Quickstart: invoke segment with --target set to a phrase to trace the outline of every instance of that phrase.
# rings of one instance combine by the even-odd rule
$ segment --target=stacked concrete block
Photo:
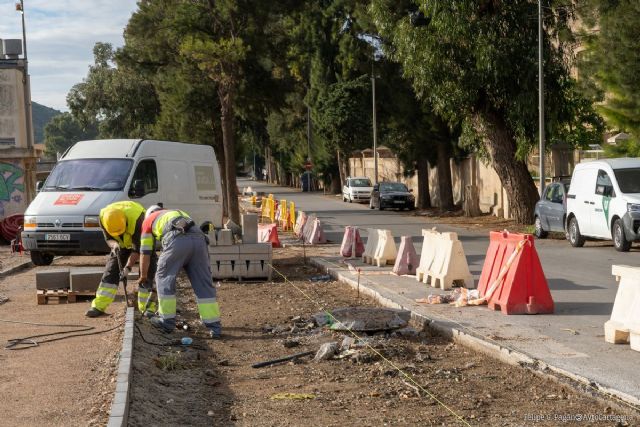
[[[270,243],[255,243],[251,244],[246,244],[210,247],[209,250],[211,263],[212,277],[215,279],[237,279],[235,280],[262,278],[270,279],[272,270],[271,264],[272,260],[272,247]]]
[[[217,236],[217,246],[228,246],[233,245],[233,235],[231,230],[223,229],[222,229],[218,231]]]
[[[258,216],[255,214],[243,214],[241,219],[242,225],[242,244],[252,244],[257,243],[258,239]]]
[[[36,286],[37,290],[60,289],[68,289],[70,285],[70,270],[67,268],[50,268],[52,269],[41,270],[36,272]]]
[[[70,272],[70,290],[74,292],[96,292],[102,277],[104,269],[100,267],[82,267],[80,268],[72,268]]]

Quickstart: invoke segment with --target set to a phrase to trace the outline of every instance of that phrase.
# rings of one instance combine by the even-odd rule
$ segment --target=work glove
[[[138,281],[138,287],[142,287],[146,289],[149,289],[149,284],[148,279],[140,278]]]
[[[129,274],[131,273],[131,268],[127,266],[126,265],[120,273],[119,281],[123,281],[127,279]]]

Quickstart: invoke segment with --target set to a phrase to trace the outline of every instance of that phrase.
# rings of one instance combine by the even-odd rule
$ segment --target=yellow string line
[[[498,346],[506,348],[514,352],[522,353],[522,352],[514,348],[496,340],[471,327],[462,324],[455,320],[450,318],[438,312],[437,316],[460,327],[460,329],[468,331],[483,338],[488,341],[493,343]],[[580,385],[593,391],[609,398],[624,406],[636,411],[639,408],[631,403],[625,401],[619,397],[601,389],[595,387],[588,383],[580,382]],[[344,268],[339,264],[337,264],[322,257],[322,260],[336,268]],[[365,277],[363,280],[368,282],[373,285],[376,283]],[[357,275],[357,272],[348,271],[348,274]],[[529,356],[533,358],[537,360],[535,357]],[[420,304],[416,303],[414,304],[418,305]]]
[[[470,424],[448,406],[436,397],[436,396],[414,380],[413,377],[405,372],[384,356],[369,344],[363,341],[366,347],[372,351],[391,366],[399,372],[407,379],[440,405],[457,418],[464,424],[470,427]],[[311,302],[323,311],[336,322],[342,323],[339,319],[335,318],[332,313],[327,310],[318,302],[311,297],[302,289],[297,286],[292,282],[272,264],[268,263],[274,271],[282,277],[286,283],[290,284]],[[343,324],[346,330],[358,340],[362,340],[363,339],[359,336],[350,328]]]

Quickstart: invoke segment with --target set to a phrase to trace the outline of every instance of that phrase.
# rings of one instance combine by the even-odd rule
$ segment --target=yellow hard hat
[[[125,233],[126,227],[126,217],[124,213],[121,209],[113,208],[106,208],[102,219],[103,225],[108,234],[112,236],[119,236]]]

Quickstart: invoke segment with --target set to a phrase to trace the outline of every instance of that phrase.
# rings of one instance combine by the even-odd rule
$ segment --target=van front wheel
[[[630,250],[632,243],[626,239],[623,225],[622,220],[618,219],[614,222],[612,229],[612,236],[614,244],[615,249],[620,252],[626,252]]]
[[[50,265],[53,261],[54,257],[54,255],[49,253],[45,253],[38,251],[32,251],[30,252],[31,260],[35,266],[46,266]]]
[[[569,223],[569,228],[568,235],[570,243],[574,247],[582,247],[585,242],[585,238],[581,235],[577,219],[574,216]]]

